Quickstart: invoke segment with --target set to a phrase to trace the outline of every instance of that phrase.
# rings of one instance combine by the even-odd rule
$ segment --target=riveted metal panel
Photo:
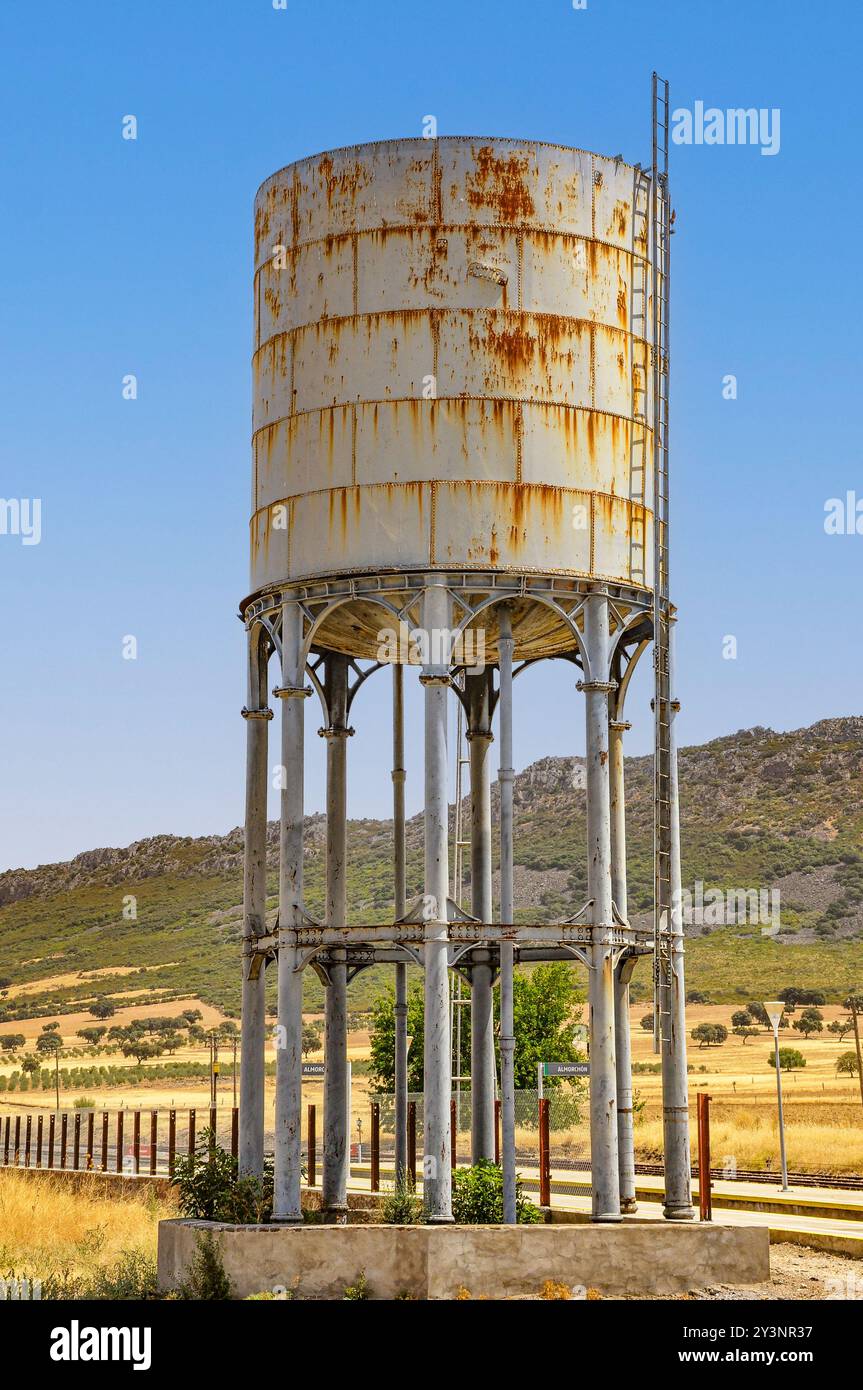
[[[357,408],[356,441],[356,483],[424,481],[431,478],[456,481],[463,479],[468,468],[473,478],[484,480],[495,479],[515,483],[518,469],[517,424],[517,403],[479,399],[446,399],[431,402],[412,400]],[[495,448],[482,448],[483,440],[494,440]]]
[[[259,346],[254,359],[254,459],[253,590],[294,580],[397,568],[424,572],[429,566],[600,577],[651,586],[650,514],[641,505],[651,497],[650,302],[643,227],[632,211],[636,175],[631,165],[579,150],[516,140],[447,137],[434,141],[390,141],[320,154],[283,169],[263,185],[256,201],[256,321]],[[272,515],[287,501],[290,537],[276,531]],[[535,651],[545,629],[522,620]]]

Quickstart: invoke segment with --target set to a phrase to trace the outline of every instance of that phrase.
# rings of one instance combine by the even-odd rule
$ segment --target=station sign
[[[543,1062],[542,1067],[544,1077],[590,1077],[590,1063],[586,1061],[576,1062]]]

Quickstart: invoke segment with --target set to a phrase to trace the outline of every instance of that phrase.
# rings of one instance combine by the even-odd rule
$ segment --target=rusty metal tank
[[[252,591],[337,576],[413,571],[483,571],[598,579],[646,589],[652,584],[649,253],[644,174],[622,160],[549,144],[506,139],[442,138],[388,141],[340,149],[290,164],[262,184],[255,202],[255,324],[253,440]]]

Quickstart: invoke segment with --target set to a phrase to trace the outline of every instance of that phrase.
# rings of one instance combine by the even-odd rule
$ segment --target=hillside
[[[863,980],[863,717],[854,716],[782,734],[760,727],[682,750],[680,760],[684,885],[727,890],[778,889],[782,899],[779,932],[766,936],[757,922],[690,926],[686,986],[708,992],[718,1002],[769,994],[789,983],[824,988],[835,997]],[[0,1020],[75,1010],[102,993],[135,1004],[192,996],[236,1014],[239,1004],[238,966],[242,892],[242,830],[220,837],[180,838],[164,834],[125,847],[89,850],[69,862],[0,874],[0,976],[11,982],[0,1004]],[[526,768],[515,780],[516,898],[520,920],[553,921],[578,910],[586,897],[583,760],[550,756]],[[358,820],[349,825],[349,911],[354,920],[383,921],[391,914],[391,827],[388,821]],[[652,890],[651,759],[627,759],[630,914],[637,920],[649,913]],[[306,822],[306,896],[311,913],[322,911],[325,820],[317,814]],[[416,817],[408,825],[408,894],[421,892],[422,822]],[[361,973],[350,987],[354,1009],[364,1008],[388,976],[383,967]],[[269,825],[270,893],[276,892],[277,825]],[[308,1005],[321,1005],[321,986],[312,972],[307,972]],[[643,965],[636,974],[637,996],[648,997],[650,971]]]

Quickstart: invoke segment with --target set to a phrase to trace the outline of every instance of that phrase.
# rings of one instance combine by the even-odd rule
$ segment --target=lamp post
[[[779,1029],[784,1008],[784,1001],[765,1001],[764,1007],[773,1029],[774,1037],[779,1127],[782,1180],[781,1191],[785,1192],[789,1191],[787,1169],[782,1092],[779,1041]]]

